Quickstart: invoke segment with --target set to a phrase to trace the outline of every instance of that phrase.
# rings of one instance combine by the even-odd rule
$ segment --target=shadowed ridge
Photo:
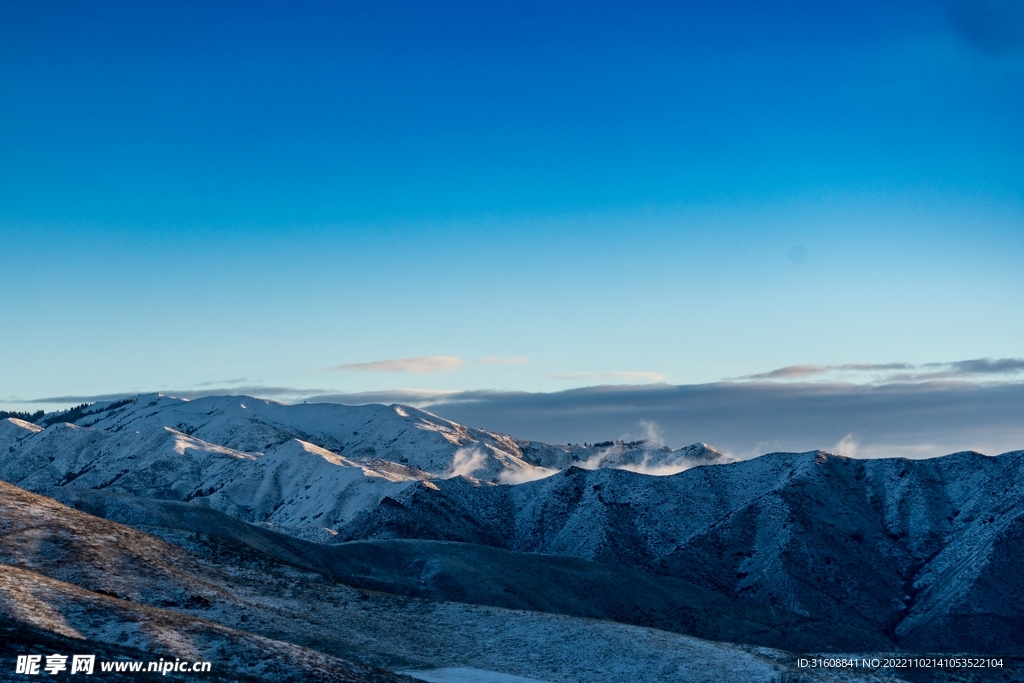
[[[356,587],[408,596],[602,619],[682,633],[708,639],[747,643],[794,650],[891,649],[887,639],[836,624],[825,624],[783,611],[727,597],[676,579],[569,558],[516,553],[470,544],[421,541],[377,541],[324,545],[309,543],[241,522],[212,510],[174,501],[153,501],[100,492],[77,492],[74,505],[135,525],[143,524],[146,531],[172,540],[184,538],[181,532],[199,532],[235,543],[240,552],[253,551],[315,571]]]

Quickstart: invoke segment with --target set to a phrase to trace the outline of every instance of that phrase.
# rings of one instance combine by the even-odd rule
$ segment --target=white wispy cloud
[[[465,393],[452,390],[439,390],[408,388],[398,388],[400,389],[348,393],[338,392],[312,394],[302,397],[308,402],[318,402],[341,403],[349,405],[386,404],[400,404],[418,407],[443,401],[452,396]]]
[[[425,356],[423,357],[409,357],[366,362],[342,364],[333,368],[338,370],[356,372],[403,373],[425,374],[452,371],[464,365],[464,361],[454,356]]]
[[[149,392],[127,392],[104,394],[55,396],[30,399],[10,399],[10,403],[16,405],[35,405],[68,406],[77,404],[119,400],[156,392],[173,397],[191,399],[213,396],[250,396],[289,403],[308,402],[342,403],[347,405],[390,404],[402,404],[416,407],[445,401],[455,395],[467,394],[453,390],[443,390],[408,388],[360,392],[340,392],[329,389],[285,387],[262,385],[241,386],[216,386],[199,389],[168,389],[164,388]],[[480,392],[483,396],[489,392]]]
[[[769,371],[741,377],[737,379],[754,380],[797,379],[825,375],[836,371],[857,372],[885,372],[914,369],[913,364],[897,362],[896,363],[874,364],[843,364],[825,365],[807,364],[787,366]]]
[[[230,386],[209,382],[195,385],[191,388],[176,389],[163,387],[145,391],[131,391],[101,394],[72,394],[19,400],[20,403],[39,404],[64,404],[91,403],[105,401],[114,401],[152,393],[158,393],[168,396],[190,399],[211,396],[245,395],[276,400],[304,400],[307,396],[327,393],[328,389],[285,387],[259,384]]]
[[[876,364],[868,363],[830,364],[825,365],[807,364],[786,366],[769,371],[735,378],[742,381],[781,381],[819,379],[834,379],[838,377],[859,378],[858,382],[868,380],[878,383],[932,381],[948,379],[972,379],[1014,375],[1024,372],[1024,359],[1016,358],[981,358],[959,361],[917,364],[898,362]]]
[[[859,450],[860,445],[852,433],[849,433],[841,439],[829,450],[836,454],[848,457],[855,457]]]
[[[507,470],[502,472],[499,476],[497,483],[515,485],[530,482],[549,477],[559,472],[559,470],[539,467],[529,467],[523,470],[515,471]]]
[[[452,478],[461,476],[468,477],[477,471],[486,468],[487,460],[485,453],[474,445],[473,447],[464,448],[460,448],[456,450],[451,464],[446,473],[446,478]]]

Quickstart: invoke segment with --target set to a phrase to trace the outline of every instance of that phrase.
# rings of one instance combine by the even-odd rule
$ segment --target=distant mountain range
[[[0,478],[35,492],[64,487],[119,491],[146,497],[188,501],[195,500],[249,522],[270,524],[288,533],[324,541],[352,518],[407,488],[461,475],[492,484],[524,482],[542,478],[571,466],[674,470],[732,459],[702,444],[675,450],[641,442],[603,444],[599,446],[554,446],[465,427],[411,407],[397,406],[285,405],[248,397],[214,397],[188,401],[153,394],[130,401],[96,404],[84,410],[76,409],[73,423],[56,422],[47,428],[11,418],[0,422]]]
[[[0,555],[6,566],[0,612],[12,631],[60,639],[78,633],[107,648],[151,649],[165,641],[108,639],[119,622],[151,634],[179,621],[198,650],[235,639],[279,659],[290,643],[324,657],[324,680],[387,680],[403,670],[430,681],[449,669],[475,666],[459,654],[482,646],[468,631],[458,647],[420,644],[438,656],[425,656],[410,633],[404,646],[360,640],[344,609],[323,624],[320,637],[255,605],[287,599],[295,615],[319,602],[298,596],[307,582],[372,603],[383,619],[397,619],[396,604],[449,605],[446,610],[470,610],[518,638],[527,622],[544,629],[560,623],[598,638],[627,637],[628,629],[648,629],[676,643],[705,643],[707,657],[747,662],[751,679],[685,668],[660,678],[650,667],[665,666],[664,654],[646,649],[632,669],[587,670],[579,655],[550,653],[554,667],[492,654],[483,670],[546,681],[599,680],[764,680],[828,674],[794,670],[791,652],[940,652],[1003,655],[1011,667],[1024,655],[1024,451],[992,457],[967,452],[926,460],[857,460],[824,453],[775,453],[739,462],[703,443],[676,450],[647,442],[551,445],[473,429],[406,406],[283,405],[249,397],[213,397],[187,401],[155,394],[79,408],[61,420],[0,420],[0,497],[6,507]],[[71,623],[94,610],[106,610],[108,625],[98,631]],[[62,618],[31,619],[29,602]],[[273,568],[265,579],[253,579],[253,562]],[[224,681],[249,675],[236,661]],[[202,602],[236,605],[214,614]],[[211,566],[211,547],[229,559]],[[880,681],[900,672],[861,673]],[[322,675],[297,669],[296,680]],[[207,626],[186,625],[197,613]],[[46,523],[17,522],[34,515]]]

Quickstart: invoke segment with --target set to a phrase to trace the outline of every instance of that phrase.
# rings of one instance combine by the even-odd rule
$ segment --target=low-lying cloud
[[[858,364],[820,365],[808,364],[787,366],[770,371],[746,376],[739,378],[749,380],[794,379],[800,379],[828,374],[837,371],[868,372],[881,372],[912,369],[913,365],[906,363],[889,363],[885,364]]]
[[[540,467],[529,467],[518,471],[506,470],[501,473],[498,478],[498,483],[514,485],[535,481],[546,478],[558,473],[560,470]]]
[[[383,404],[388,405],[397,403],[417,407],[428,405],[441,401],[461,393],[456,391],[448,390],[430,390],[410,388],[408,389],[399,389],[349,393],[341,392],[318,393],[306,395],[303,400],[314,403],[318,402],[337,403],[352,405]]]
[[[466,425],[552,443],[589,443],[619,439],[645,421],[660,426],[658,436],[639,435],[675,448],[703,441],[741,459],[770,451],[822,449],[858,457],[930,457],[964,449],[991,454],[1024,448],[1024,358],[981,359],[921,364],[902,363],[823,365],[794,365],[732,381],[695,385],[643,384],[608,384],[547,393],[482,390],[449,391],[414,388],[352,393],[262,385],[200,386],[181,391],[161,390],[165,394],[187,398],[215,395],[249,395],[292,402],[329,402],[349,404],[402,404],[421,408]],[[66,395],[32,399],[12,399],[13,404],[62,406],[128,398],[138,391],[95,395]],[[468,453],[460,471],[477,464]],[[863,381],[858,383],[845,380],[851,376]]]
[[[980,359],[968,360],[947,363],[931,363],[920,366],[924,368],[944,368],[948,371],[960,375],[1010,374],[1024,372],[1024,359],[1014,358],[995,359],[984,358]]]
[[[766,372],[741,377],[736,379],[751,381],[772,381],[805,380],[813,378],[834,379],[838,377],[861,376],[878,383],[929,381],[948,379],[966,379],[1015,375],[1024,372],[1024,359],[1016,358],[982,358],[960,361],[917,364],[898,362],[879,364],[842,364],[822,365],[808,364],[787,366]]]
[[[486,467],[487,458],[478,446],[458,448],[453,456],[453,460],[446,474],[447,479],[462,476],[469,477],[474,473]]]
[[[29,399],[11,398],[10,403],[18,405],[38,405],[67,406],[75,404],[114,401],[137,396],[147,393],[159,393],[180,398],[191,399],[213,396],[243,395],[278,400],[289,403],[300,402],[316,402],[339,403],[350,405],[387,404],[399,403],[416,407],[435,403],[460,392],[449,390],[434,390],[410,388],[361,392],[339,392],[326,389],[319,389],[257,385],[231,386],[213,386],[195,385],[202,388],[176,389],[160,389],[147,392],[126,392],[99,394],[80,394],[53,396]]]
[[[820,449],[861,457],[929,457],[965,449],[991,454],[1024,448],[1024,382],[983,383],[963,381],[921,382],[863,385],[817,382],[726,382],[698,385],[599,386],[549,393],[505,392],[461,392],[421,406],[425,409],[461,423],[536,440],[559,443],[611,440],[634,430],[640,420],[657,421],[666,444],[674,448],[702,441],[741,458],[779,450],[801,451]]]
[[[408,373],[419,374],[426,374],[451,371],[465,365],[464,361],[454,356],[425,356],[390,359],[377,361],[342,364],[333,369],[352,372]]]
[[[706,464],[706,460],[693,458],[687,451],[668,451],[665,447],[661,428],[656,422],[648,420],[639,420],[640,440],[638,444],[633,434],[624,434],[610,445],[599,449],[593,456],[575,464],[585,469],[613,468],[657,476],[666,476],[673,475],[701,464]],[[638,452],[641,456],[639,461],[635,460]]]
[[[281,400],[303,400],[305,396],[327,393],[326,389],[305,389],[264,385],[216,386],[220,383],[207,382],[196,385],[192,388],[180,389],[156,389],[145,392],[138,391],[100,394],[72,394],[29,399],[12,399],[13,402],[24,404],[62,405],[122,400],[148,393],[160,393],[164,395],[190,399],[212,396],[242,395]]]

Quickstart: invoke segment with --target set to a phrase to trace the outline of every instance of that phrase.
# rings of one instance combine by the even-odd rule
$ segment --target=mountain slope
[[[586,448],[520,442],[504,435],[464,427],[425,412],[402,406],[285,405],[248,397],[213,397],[191,401],[151,394],[124,401],[96,404],[76,413],[77,423],[56,422],[46,429],[15,419],[0,420],[0,478],[36,492],[62,487],[121,491],[143,497],[200,502],[249,522],[270,524],[301,537],[328,542],[339,526],[415,482],[465,475],[494,483],[530,481],[553,474],[562,463],[582,462],[590,466],[681,467],[718,461],[727,457],[703,444],[675,451],[642,443]]]
[[[858,461],[822,453],[778,453],[736,463],[702,443],[676,451],[641,442],[552,447],[473,429],[403,406],[284,405],[243,397],[213,397],[191,401],[151,395],[76,411],[76,423],[40,427],[16,420],[0,420],[0,479],[67,500],[88,491],[168,501],[225,512],[237,519],[320,543],[400,539],[467,542],[517,552],[565,556],[672,577],[720,593],[826,622],[838,622],[885,637],[914,650],[1019,652],[1024,593],[1011,559],[1020,554],[1024,452],[992,457],[967,452],[923,461],[896,459]],[[647,474],[684,470],[664,477]]]
[[[747,598],[825,620],[838,621],[886,635],[915,648],[1021,652],[1020,618],[1024,613],[1024,591],[1010,559],[1024,550],[1020,537],[1024,452],[994,457],[965,453],[925,461],[893,460],[859,461],[816,452],[800,454],[774,454],[749,461],[655,478],[623,471],[571,469],[551,478],[514,487],[491,487],[462,479],[436,482],[434,488],[412,487],[352,520],[339,534],[342,539],[419,538],[477,543],[519,551],[567,555],[681,578],[726,594]]]
[[[515,482],[537,478],[574,464],[590,463],[587,467],[679,468],[732,460],[728,456],[701,443],[677,451],[640,441],[628,443],[613,442],[587,447],[576,445],[562,446],[519,440],[503,434],[463,426],[409,406],[314,404],[287,405],[245,396],[215,396],[189,401],[152,393],[120,402],[97,403],[85,410],[86,414],[75,421],[76,425],[115,433],[154,432],[167,428],[241,453],[262,453],[293,439],[308,442],[357,462],[370,464],[379,459],[438,477],[462,474],[497,483],[501,480]],[[455,458],[461,451],[461,463]]]
[[[815,650],[843,651],[892,648],[886,638],[833,623],[825,623],[748,601],[732,598],[671,578],[569,558],[509,552],[472,544],[423,541],[377,541],[326,545],[310,543],[242,523],[217,512],[182,503],[135,498],[104,492],[59,490],[65,502],[79,509],[126,524],[167,540],[188,545],[188,532],[199,532],[234,542],[288,563],[313,570],[353,586],[401,595],[611,620],[717,640],[725,640],[800,651]]]
[[[600,682],[628,679],[642,683],[680,682],[774,681],[793,672],[793,655],[779,651],[715,643],[662,631],[588,619],[432,601],[359,590],[224,540],[192,532],[182,541],[195,552],[2,483],[0,492],[0,620],[8,632],[41,633],[54,642],[79,641],[84,649],[95,645],[115,655],[150,659],[164,656],[210,660],[223,680],[397,681],[400,677],[372,667],[414,672],[467,667],[558,683],[583,680]],[[810,674],[805,680],[888,680],[868,673]]]

